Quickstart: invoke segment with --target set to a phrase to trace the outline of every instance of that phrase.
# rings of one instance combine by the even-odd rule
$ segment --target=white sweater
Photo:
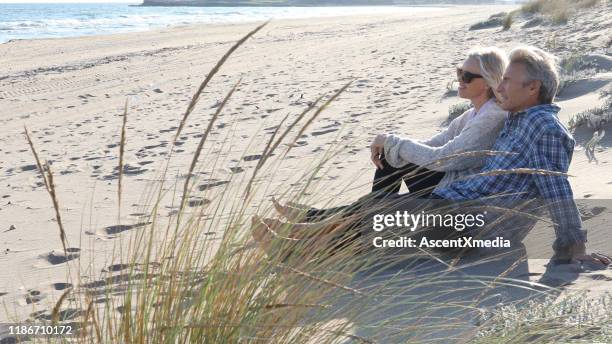
[[[452,121],[446,129],[425,141],[414,140],[409,138],[403,138],[393,135],[389,135],[384,142],[384,149],[385,159],[392,167],[401,167],[409,163],[413,163],[431,170],[447,172],[437,187],[444,187],[459,178],[478,173],[484,162],[485,155],[449,157],[460,153],[490,150],[494,143],[507,117],[507,113],[498,106],[494,99],[489,99],[476,114],[473,107]]]

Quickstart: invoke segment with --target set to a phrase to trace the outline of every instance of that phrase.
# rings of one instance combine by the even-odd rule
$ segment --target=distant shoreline
[[[143,0],[142,4],[137,6],[148,7],[154,6],[169,7],[326,7],[349,6],[392,6],[397,4],[394,0],[315,0],[273,0],[263,1],[243,0],[231,1],[215,0],[211,1],[205,0]]]
[[[444,10],[447,6],[311,6],[302,8],[287,6],[261,7],[246,8],[237,6],[227,7],[210,7],[198,9],[194,5],[184,9],[177,7],[149,6],[121,4],[107,10],[114,16],[101,19],[100,25],[96,24],[97,18],[81,19],[77,9],[75,15],[67,14],[63,17],[54,19],[47,25],[44,18],[40,18],[35,26],[30,26],[33,19],[23,15],[14,19],[10,27],[6,26],[2,27],[2,19],[0,15],[0,44],[4,44],[26,40],[52,39],[76,37],[83,37],[134,32],[142,32],[194,25],[226,25],[259,22],[272,19],[272,21],[371,15],[384,15],[400,12],[419,12],[430,9]],[[65,25],[77,26],[69,31],[65,31]],[[95,13],[101,13],[107,9],[94,8]],[[42,7],[56,6],[59,4],[41,5]],[[37,5],[31,7],[33,12],[37,11]],[[24,4],[19,6],[27,9]],[[73,24],[74,20],[80,24]]]
[[[406,0],[337,0],[333,1],[317,0],[274,0],[267,2],[256,2],[252,0],[232,1],[224,2],[226,1],[188,0],[143,0],[143,4],[129,5],[136,7],[355,7],[370,6],[374,7],[378,6],[419,7],[424,7],[452,5],[507,5],[520,3],[520,0],[512,1],[492,0],[488,1],[484,0],[467,0],[463,3],[459,4],[451,1],[420,1],[416,0],[412,1]]]

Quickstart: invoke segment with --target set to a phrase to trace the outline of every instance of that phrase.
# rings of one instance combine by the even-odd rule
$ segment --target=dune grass
[[[580,128],[585,127],[591,128],[595,131],[601,130],[607,124],[611,122],[612,118],[612,96],[608,96],[602,105],[597,107],[592,108],[579,113],[571,117],[569,121],[568,126],[571,131],[575,131]]]
[[[575,12],[581,9],[592,7],[597,5],[602,1],[598,0],[533,0],[526,3],[521,6],[521,12],[525,14],[539,14],[544,15],[550,18],[553,24],[565,24],[573,14]]]
[[[447,119],[446,117],[445,121],[441,124],[444,125],[448,125],[455,119],[461,115],[472,107],[471,102],[467,101],[464,101],[453,105],[449,107]]]
[[[578,11],[599,5],[602,1],[600,0],[532,0],[522,4],[519,9],[509,12],[503,12],[492,15],[486,20],[477,23],[470,26],[468,30],[479,30],[500,27],[505,31],[510,29],[517,19],[527,19],[522,28],[528,28],[536,26],[546,22],[558,25],[566,24]]]
[[[456,85],[458,85],[458,82],[455,77],[447,82],[445,88],[445,92],[442,94],[440,98],[441,100],[446,98],[455,96],[458,94],[458,90]]]
[[[476,30],[487,29],[495,27],[502,25],[503,21],[508,15],[505,11],[501,13],[495,14],[490,16],[487,20],[479,22],[470,26],[468,30]]]
[[[511,27],[514,21],[514,14],[515,13],[511,12],[504,17],[502,24],[503,30],[509,30]]]
[[[59,202],[57,193],[50,164],[48,161],[43,164],[40,159],[30,135],[27,127],[24,127],[24,132],[30,148],[33,155],[39,172],[44,183],[44,185],[51,199],[55,213],[55,219],[58,225],[61,243],[63,248],[64,254],[68,255],[67,249],[68,245],[64,227],[61,217],[61,213],[59,207]]]
[[[513,266],[495,276],[462,274],[462,268],[439,258],[435,253],[422,251],[391,255],[378,251],[364,253],[363,242],[342,236],[332,238],[344,247],[340,250],[321,240],[294,240],[286,234],[293,231],[290,224],[277,231],[265,251],[251,240],[251,216],[253,212],[274,217],[270,203],[266,200],[287,154],[295,145],[296,141],[324,109],[350,86],[350,81],[333,93],[324,94],[281,131],[285,118],[266,142],[256,142],[262,157],[251,175],[239,174],[216,191],[197,188],[197,172],[203,170],[213,173],[220,157],[206,152],[207,135],[236,90],[235,85],[214,114],[192,158],[182,186],[178,178],[173,185],[154,184],[146,197],[149,205],[142,220],[148,225],[130,235],[127,250],[119,250],[116,268],[92,281],[78,281],[59,298],[52,312],[54,322],[74,321],[62,316],[62,308],[73,307],[83,310],[77,323],[82,330],[75,341],[81,343],[231,343],[254,342],[292,343],[460,342],[505,342],[526,343],[535,336],[563,341],[572,339],[580,329],[609,326],[610,307],[604,307],[606,318],[591,318],[577,322],[563,322],[564,326],[551,333],[549,323],[558,324],[554,303],[541,302],[541,298],[557,296],[558,291],[545,286],[504,277]],[[272,190],[286,201],[330,203],[334,198],[320,181],[330,167],[328,163],[346,149],[343,144],[330,145],[318,159],[303,164],[297,174],[303,185]],[[530,291],[533,297],[516,301],[515,309],[497,311],[489,291],[499,285]],[[52,173],[47,164],[47,178],[32,141],[27,137],[59,218],[59,206],[52,182]],[[157,215],[165,196],[170,196],[177,211],[164,220]],[[177,131],[177,138],[207,84],[206,80],[193,97]],[[535,303],[542,312],[537,322],[520,321],[521,315],[533,309]],[[422,258],[442,264],[442,271],[426,272]],[[186,200],[194,195],[212,200],[192,207]],[[122,130],[119,155],[123,155],[127,134]],[[306,114],[316,108],[314,114],[300,125]],[[583,313],[563,311],[569,318]],[[492,257],[475,264],[488,263],[500,257]],[[465,106],[450,112],[463,114]],[[219,239],[210,238],[210,233],[220,233]],[[471,321],[486,313],[482,321]],[[283,154],[271,154],[276,150],[284,150]],[[516,321],[509,324],[508,315]],[[476,291],[477,297],[466,296]],[[223,67],[221,62],[214,71]]]
[[[580,80],[588,78],[597,72],[597,65],[592,60],[588,59],[588,55],[578,52],[572,52],[559,62],[559,84],[556,95],[561,95],[565,89]]]
[[[607,293],[589,302],[584,294],[579,294],[560,300],[548,298],[540,302],[528,302],[525,306],[505,305],[500,307],[495,314],[483,314],[483,323],[490,323],[482,327],[473,343],[558,343],[562,342],[591,343],[609,343],[612,339],[609,325],[612,320],[612,295]]]

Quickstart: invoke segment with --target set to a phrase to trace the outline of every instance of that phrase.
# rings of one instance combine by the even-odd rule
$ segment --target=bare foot
[[[299,222],[303,219],[306,211],[311,208],[304,208],[305,206],[301,208],[289,205],[281,205],[273,196],[272,202],[277,212],[290,221],[295,222]]]
[[[251,235],[255,241],[261,244],[267,243],[271,240],[271,236],[269,235],[267,226],[265,222],[257,215],[253,215],[251,221]]]
[[[254,215],[251,221],[252,225],[251,229],[254,240],[260,243],[268,243],[275,237],[286,240],[295,241],[300,239],[292,237],[291,232],[299,232],[305,228],[309,227],[309,224],[300,224],[284,222],[276,219],[266,218],[262,218],[257,215]]]
[[[334,231],[342,223],[335,221],[325,221],[310,223],[300,223],[286,222],[270,218],[262,218],[255,214],[252,218],[252,237],[258,242],[268,242],[275,238],[281,239],[287,241],[298,241],[304,239],[316,239]]]
[[[285,233],[296,227],[300,228],[309,225],[303,224],[296,224],[283,222],[275,219],[264,218],[254,215],[251,220],[252,222],[251,233],[254,239],[265,252],[270,256],[276,256],[282,260],[289,256],[293,251],[293,244],[298,242],[301,239],[291,237]]]
[[[269,218],[262,218],[255,214],[252,219],[251,233],[254,239],[262,250],[264,250],[269,257],[276,257],[283,261],[292,254],[298,250],[301,259],[307,259],[315,257],[320,253],[325,253],[330,247],[329,245],[336,235],[333,231],[341,227],[342,223],[337,222],[299,223],[291,223]]]
[[[288,205],[292,207],[304,210],[308,210],[312,208],[311,207],[307,205],[302,204],[290,201],[288,201],[287,204]]]

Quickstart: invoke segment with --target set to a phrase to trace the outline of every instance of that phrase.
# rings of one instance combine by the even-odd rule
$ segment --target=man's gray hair
[[[468,58],[472,58],[476,59],[479,65],[481,73],[485,81],[490,88],[489,93],[489,98],[495,97],[500,100],[500,97],[496,90],[498,86],[501,82],[503,77],[503,74],[508,64],[508,59],[504,51],[496,47],[480,47],[470,50],[468,53]]]
[[[531,46],[521,46],[512,50],[510,54],[510,63],[518,63],[522,64],[526,67],[527,77],[525,83],[537,80],[541,82],[538,99],[541,104],[547,104],[552,103],[557,92],[559,84],[559,77],[556,57],[538,48]]]

